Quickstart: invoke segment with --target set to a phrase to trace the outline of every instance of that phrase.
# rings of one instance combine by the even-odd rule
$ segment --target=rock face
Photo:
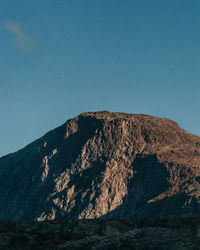
[[[104,112],[86,113],[82,114],[51,131],[39,139],[17,152],[0,158],[0,219],[7,219],[29,221],[37,220],[39,221],[66,218],[117,218],[126,219],[151,216],[164,216],[172,214],[191,214],[199,213],[200,209],[200,138],[184,131],[174,122],[167,119],[159,118],[146,115]]]

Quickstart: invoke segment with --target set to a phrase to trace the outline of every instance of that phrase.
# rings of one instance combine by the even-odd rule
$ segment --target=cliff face
[[[0,158],[0,218],[18,220],[47,220],[65,218],[94,218],[101,217],[128,218],[186,213],[198,213],[200,209],[200,138],[184,131],[173,121],[145,115],[136,115],[119,113],[104,112],[84,113],[68,121],[63,125],[53,130],[18,152]]]

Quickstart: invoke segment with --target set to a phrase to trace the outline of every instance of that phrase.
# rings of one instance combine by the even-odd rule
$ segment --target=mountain
[[[51,131],[19,151],[0,158],[0,219],[8,219],[22,221],[38,221],[68,218],[113,218],[130,219],[151,216],[165,216],[173,214],[195,214],[200,212],[200,138],[183,130],[174,122],[168,119],[139,114],[114,113],[104,111],[84,113],[70,120],[61,126]]]

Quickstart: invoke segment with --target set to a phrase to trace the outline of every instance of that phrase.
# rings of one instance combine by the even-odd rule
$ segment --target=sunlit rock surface
[[[174,214],[195,214],[200,212],[199,198],[200,194],[200,138],[184,131],[174,122],[167,119],[138,114],[113,113],[104,111],[93,113],[84,113],[58,127],[19,151],[0,158],[0,219],[8,219],[22,221],[41,221],[68,218],[89,219],[102,217],[109,218],[129,219],[152,216],[164,216]]]

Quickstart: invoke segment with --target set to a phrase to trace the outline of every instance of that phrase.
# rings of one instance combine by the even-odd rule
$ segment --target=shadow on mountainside
[[[101,217],[104,218],[119,218],[124,219],[129,218],[134,218],[139,216],[142,217],[144,216],[143,211],[150,209],[151,213],[151,205],[148,201],[168,190],[171,184],[168,181],[169,177],[169,173],[165,165],[159,162],[155,154],[149,155],[144,155],[138,154],[133,162],[132,166],[134,171],[133,177],[129,180],[127,194],[123,199],[122,204],[112,211]]]
[[[52,214],[52,209],[56,211],[56,218],[59,219],[64,217],[67,218],[77,218],[77,214],[81,213],[82,210],[91,202],[89,198],[91,194],[92,190],[91,191],[92,181],[94,186],[98,185],[101,181],[103,177],[101,174],[105,168],[105,161],[102,157],[101,162],[99,159],[95,160],[93,166],[87,169],[82,170],[80,169],[81,163],[81,158],[76,156],[80,156],[84,145],[88,141],[93,138],[97,130],[102,130],[102,123],[96,121],[96,117],[80,117],[77,122],[78,127],[77,131],[69,135],[66,139],[62,139],[60,146],[57,148],[57,152],[52,158],[48,160],[49,170],[48,176],[45,180],[41,185],[43,185],[43,192],[39,194],[35,200],[40,205],[40,210],[39,215],[45,210],[45,214]],[[75,199],[69,202],[67,202],[68,197],[65,188],[61,191],[55,193],[50,195],[52,196],[48,200],[49,190],[54,190],[55,186],[55,182],[56,178],[61,176],[62,172],[70,177],[67,187],[69,189],[75,188],[73,191]],[[66,211],[62,209],[57,209],[58,207],[55,203],[55,199],[63,201],[63,206],[68,208],[70,210],[67,214]],[[99,195],[98,190],[93,198],[93,202],[95,202],[95,198]],[[87,193],[83,200],[82,194],[86,192]],[[62,185],[65,186],[65,181],[64,179]],[[72,166],[74,166],[74,170],[72,170]],[[71,171],[75,171],[72,174]],[[51,146],[51,151],[53,148]],[[37,214],[38,217],[38,211]]]
[[[102,123],[97,123],[95,117],[80,117],[77,121],[77,130],[73,133],[71,132],[67,138],[64,137],[66,133],[66,124],[63,125],[56,129],[49,132],[41,138],[30,144],[26,147],[10,156],[4,157],[1,165],[5,164],[6,168],[2,166],[0,180],[0,186],[2,190],[6,190],[1,195],[0,216],[2,218],[29,221],[31,221],[38,217],[42,212],[51,213],[51,209],[56,207],[52,200],[53,199],[48,200],[50,193],[54,190],[55,184],[55,179],[63,173],[63,171],[70,171],[72,165],[76,163],[77,157],[81,152],[83,146],[89,139],[93,137],[97,129],[101,129]],[[46,158],[48,161],[48,172],[46,177],[42,182],[41,179],[45,166],[41,166]],[[70,181],[69,186],[72,186],[74,182],[78,182],[78,178],[74,176]],[[23,207],[23,213],[18,215],[15,211],[20,211]],[[51,155],[54,149],[57,150],[55,155]],[[3,209],[8,206],[7,210]],[[23,181],[21,181],[23,175]]]
[[[186,214],[198,214],[200,209],[200,205],[195,197],[189,196],[185,191],[173,195],[169,197],[163,197],[163,199],[159,199],[152,202],[147,202],[163,193],[169,189],[171,185],[168,180],[170,176],[169,172],[164,164],[159,162],[156,155],[137,155],[133,163],[133,169],[136,171],[132,179],[130,179],[128,186],[128,194],[124,198],[122,204],[112,211],[101,217],[104,218],[113,218],[130,219],[146,217],[157,216],[162,216]]]

